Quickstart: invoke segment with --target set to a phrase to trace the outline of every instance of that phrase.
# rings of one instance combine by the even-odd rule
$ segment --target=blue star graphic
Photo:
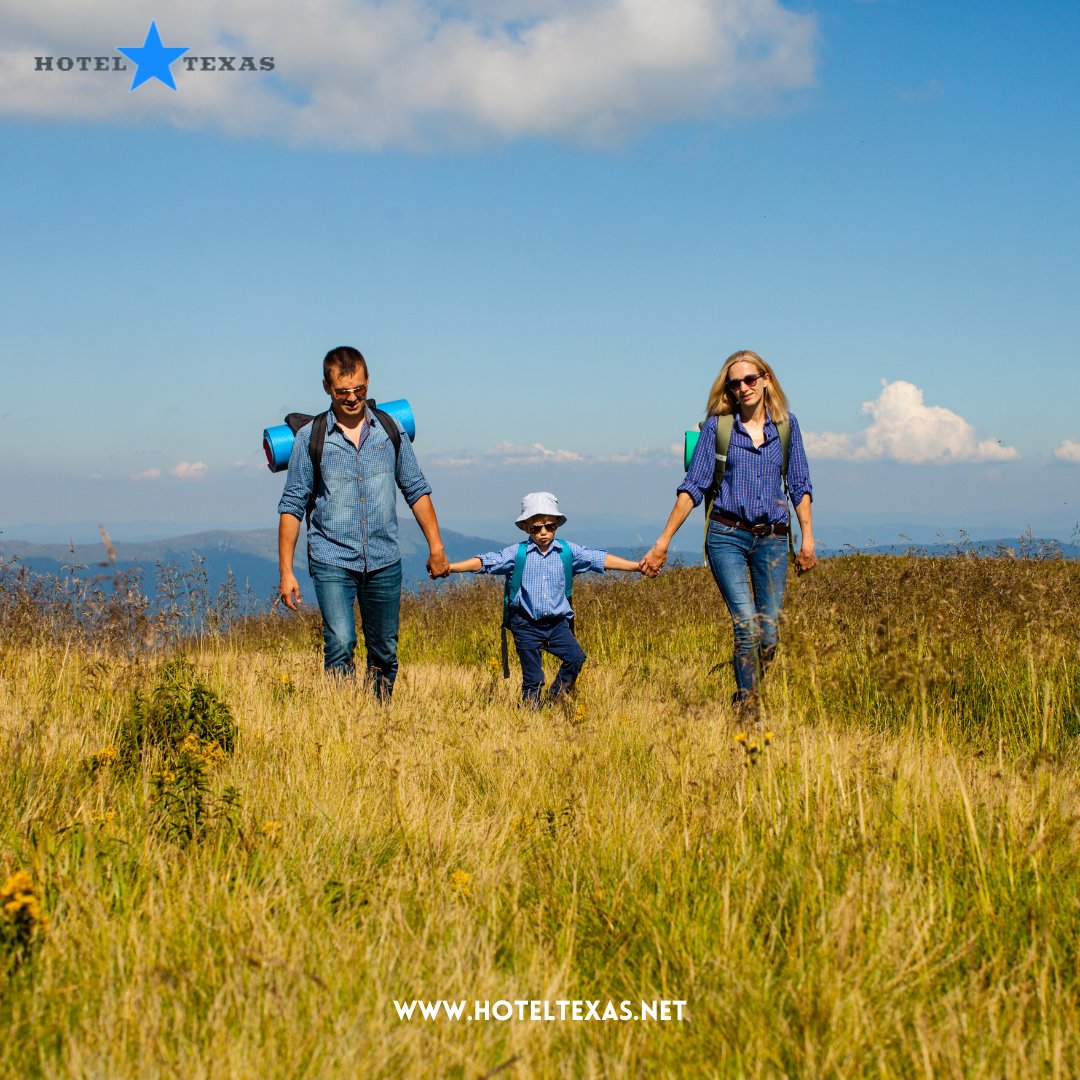
[[[156,78],[174,91],[177,90],[170,66],[191,47],[164,47],[155,22],[152,20],[143,45],[139,47],[116,47],[119,52],[138,66],[129,90],[133,91],[143,83]]]

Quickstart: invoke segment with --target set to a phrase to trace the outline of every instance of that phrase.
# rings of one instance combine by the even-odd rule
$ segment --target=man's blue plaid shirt
[[[358,449],[344,434],[330,408],[321,464],[324,489],[318,493],[308,529],[309,559],[362,572],[374,571],[400,560],[395,494],[399,488],[409,507],[432,490],[422,474],[408,437],[402,433],[396,464],[393,444],[380,423],[369,416],[364,424]],[[308,423],[297,433],[290,457],[284,490],[277,509],[303,520],[314,477],[309,451],[312,424]]]

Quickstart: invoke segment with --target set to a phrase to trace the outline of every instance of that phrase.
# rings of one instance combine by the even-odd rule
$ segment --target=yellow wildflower
[[[38,921],[40,914],[40,910],[37,898],[31,893],[18,893],[10,900],[4,904],[4,913],[14,918],[21,911],[25,910],[32,921]]]
[[[469,896],[471,892],[471,875],[467,872],[463,870],[455,870],[451,876],[451,885],[455,892],[462,896]]]
[[[281,839],[283,832],[283,826],[281,822],[269,820],[263,823],[261,827],[261,834],[271,841],[276,842]]]
[[[91,755],[91,762],[94,768],[106,767],[114,762],[118,756],[118,751],[114,746],[110,745],[102,748]]]
[[[217,765],[223,763],[227,758],[226,753],[217,742],[213,742],[206,745],[198,756],[205,764],[212,765]]]
[[[6,902],[12,897],[20,893],[33,892],[34,887],[31,875],[26,870],[21,870],[10,876],[0,891],[0,901]]]
[[[33,879],[27,871],[21,870],[10,876],[0,891],[0,902],[5,917],[22,928],[24,934],[36,929],[45,930],[48,925],[48,917],[42,912],[40,899]]]
[[[734,741],[737,743],[746,743],[747,739],[747,732],[737,732],[734,737]]]

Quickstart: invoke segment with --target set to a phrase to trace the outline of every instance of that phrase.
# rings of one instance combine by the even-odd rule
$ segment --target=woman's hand
[[[795,507],[795,511],[799,521],[801,540],[800,550],[795,557],[795,565],[797,574],[805,573],[813,569],[816,564],[815,548],[812,524],[811,497],[808,493],[803,496]]]
[[[658,541],[642,559],[642,572],[649,577],[656,577],[664,565],[667,557],[667,546]]]
[[[650,577],[656,577],[666,562],[669,545],[675,534],[694,508],[694,501],[687,492],[681,491],[678,495],[665,527],[660,536],[642,560],[643,572]]]

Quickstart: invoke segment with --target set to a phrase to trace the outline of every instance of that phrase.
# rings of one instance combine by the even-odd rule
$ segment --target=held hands
[[[667,549],[658,542],[650,550],[641,561],[641,572],[648,577],[656,577],[666,562],[667,556]]]
[[[426,565],[430,578],[434,580],[439,578],[448,577],[450,573],[450,564],[444,551],[441,548],[438,552],[432,551],[427,560]]]

